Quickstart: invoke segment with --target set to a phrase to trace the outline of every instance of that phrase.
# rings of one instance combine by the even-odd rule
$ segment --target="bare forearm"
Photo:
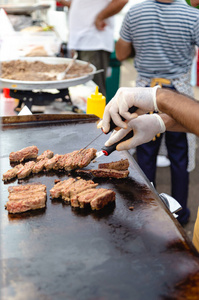
[[[63,0],[59,0],[61,1],[56,1],[58,2],[62,5],[67,7],[70,8],[71,2],[72,1]]]
[[[128,58],[129,57],[131,57],[133,52],[134,52],[135,55],[135,52],[133,48],[132,44],[125,41],[120,38],[119,39],[118,41],[117,41],[115,46],[116,56],[119,61],[122,61]]]
[[[168,115],[163,113],[161,114],[160,115],[160,116],[164,122],[167,131],[180,132],[188,132],[188,130],[178,123],[172,118]]]
[[[98,15],[99,18],[101,19],[105,19],[112,16],[116,14],[124,7],[127,2],[128,4],[128,0],[114,0],[110,2],[106,8],[101,11]]]
[[[167,114],[168,115],[178,123],[178,125],[173,123],[173,126],[177,126],[175,127],[180,129],[179,130],[184,128],[183,132],[184,131],[188,131],[193,133],[199,136],[199,104],[196,100],[192,99],[187,96],[165,89],[158,89],[157,92],[156,97],[157,101],[157,105],[160,111]],[[172,127],[172,123],[169,124],[171,125],[166,125],[166,127],[170,126],[170,128]]]

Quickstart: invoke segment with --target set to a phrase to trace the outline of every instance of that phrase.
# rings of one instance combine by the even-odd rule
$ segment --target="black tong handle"
[[[107,156],[110,155],[112,152],[116,150],[116,146],[120,143],[133,137],[134,133],[133,130],[131,131],[122,139],[118,142],[117,142],[112,145],[108,147],[104,146],[103,148],[102,146],[102,151],[106,157]]]
[[[111,118],[110,124],[110,128],[108,132],[105,134],[108,134],[109,133],[117,127]],[[128,111],[131,113],[134,113],[138,108],[139,107],[133,106],[131,108],[130,107]],[[125,118],[121,116],[121,118],[124,122],[125,120]]]
[[[123,139],[116,143],[108,147],[104,146],[102,149],[102,151],[106,157],[107,156],[110,155],[112,152],[116,150],[116,146],[120,143],[133,137],[134,134],[133,131],[130,131]],[[110,130],[105,134],[107,134],[113,130],[117,127],[111,118],[110,125]],[[130,113],[134,113],[138,108],[138,107],[133,106],[128,110]],[[121,116],[121,117],[123,121],[126,119]]]

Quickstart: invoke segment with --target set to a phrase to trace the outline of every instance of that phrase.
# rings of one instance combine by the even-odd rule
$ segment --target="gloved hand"
[[[138,116],[138,117],[134,119],[129,121],[127,124],[128,125],[127,129],[121,129],[118,131],[115,130],[112,134],[109,139],[105,144],[105,146],[110,146],[115,143],[118,142],[124,137],[132,130],[133,130],[134,134],[135,135],[131,138],[117,145],[116,150],[120,151],[123,150],[128,150],[132,148],[134,148],[140,145],[148,142],[152,140],[157,133],[161,133],[165,132],[166,128],[164,123],[161,117],[157,114],[146,114],[144,115]]]
[[[128,121],[136,117],[139,113],[141,109],[143,114],[152,111],[158,111],[156,100],[156,94],[157,88],[160,88],[160,86],[156,86],[154,87],[146,87],[124,88],[120,88],[110,102],[106,105],[102,121],[98,124],[98,128],[101,126],[106,134],[110,128],[110,120],[112,119],[115,124],[119,127],[123,128],[127,128],[126,122],[122,121],[120,114],[126,120]],[[133,106],[139,107],[135,114],[132,114],[127,111]]]

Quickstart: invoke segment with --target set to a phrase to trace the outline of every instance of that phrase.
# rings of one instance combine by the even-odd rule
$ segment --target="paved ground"
[[[190,220],[188,224],[184,228],[191,240],[192,238],[193,230],[199,204],[199,151],[198,147],[199,143],[199,138],[197,138],[196,161],[196,167],[190,174],[189,196],[188,201],[188,207],[190,208],[191,214]],[[132,64],[132,60],[127,60],[122,63],[121,69],[120,80],[120,86],[135,86],[136,72]],[[171,188],[170,181],[170,167],[157,167],[157,185],[156,190],[157,188],[158,193],[163,193],[171,194],[170,189]],[[195,98],[199,100],[199,87],[194,87]]]

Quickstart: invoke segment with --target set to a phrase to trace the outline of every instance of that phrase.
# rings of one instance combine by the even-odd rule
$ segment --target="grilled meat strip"
[[[85,149],[78,150],[62,155],[57,154],[51,158],[47,158],[52,156],[53,152],[49,150],[44,151],[42,155],[38,156],[36,162],[30,161],[24,164],[24,166],[20,164],[14,167],[13,169],[9,170],[3,174],[3,181],[6,181],[16,177],[16,176],[20,179],[29,176],[31,172],[34,173],[38,173],[45,169],[47,171],[52,169],[57,170],[61,170],[65,169],[66,171],[70,171],[77,168],[82,168],[88,165],[90,162],[96,155],[97,150],[93,148]],[[25,154],[25,149],[31,148],[29,147],[28,147],[16,152],[20,154],[23,152],[23,158],[17,154],[18,157],[14,159],[24,159],[29,157]],[[32,147],[36,146],[31,146]]]
[[[78,194],[73,196],[71,199],[71,206],[74,207],[78,207],[83,208],[90,204],[91,200],[97,195],[99,195],[102,191],[106,190],[102,188],[97,189],[95,188],[93,189],[88,189]]]
[[[95,196],[90,203],[92,211],[93,210],[99,210],[101,209],[109,203],[112,202],[116,201],[115,200],[115,192],[111,190],[108,189],[103,192]]]
[[[39,198],[41,196],[46,196],[46,192],[42,191],[33,192],[31,191],[23,191],[21,192],[14,192],[10,193],[8,197],[9,201],[14,201],[25,200],[33,198]]]
[[[34,193],[30,198],[26,198],[24,197],[23,199],[15,201],[11,200],[8,201],[5,206],[9,213],[19,213],[31,210],[40,209],[45,207],[46,205],[46,195],[47,194],[43,193],[36,196],[34,196]]]
[[[71,198],[71,206],[73,207],[77,207],[84,208],[89,205],[94,210],[98,210],[102,208],[109,203],[115,201],[115,192],[111,190],[102,188],[98,188],[100,189],[89,189],[82,192],[76,195]]]
[[[128,159],[121,159],[121,160],[114,162],[106,163],[102,163],[98,165],[98,169],[108,169],[121,170],[119,171],[123,170],[127,170],[129,167],[129,163]]]
[[[37,157],[38,155],[38,153],[39,149],[35,146],[31,146],[27,147],[15,152],[11,152],[9,156],[10,162],[21,162],[26,159],[32,159]]]
[[[37,157],[37,161],[38,161],[48,158],[49,159],[53,157],[54,153],[50,150],[45,150],[42,154]]]
[[[13,168],[7,171],[3,174],[3,176],[2,180],[4,181],[8,181],[16,177],[17,176],[17,172],[22,168],[24,167],[22,166],[24,165],[21,164],[17,165]]]
[[[80,179],[76,181],[69,186],[65,188],[62,189],[61,194],[63,200],[67,202],[70,202],[71,198],[75,195],[87,189],[91,188],[95,188],[98,184],[93,182],[92,180],[88,180],[88,181],[81,179]]]
[[[97,194],[101,192],[101,188],[99,189],[88,189],[78,194],[73,196],[71,199],[71,206],[74,207],[78,207],[83,208],[89,204],[90,206],[90,203],[93,197],[97,195]]]
[[[24,185],[10,186],[8,187],[8,191],[11,195],[11,193],[22,192],[30,192],[30,191],[34,193],[35,192],[42,191],[40,192],[45,192],[46,190],[46,186],[44,184],[36,183],[31,183],[29,184]]]
[[[63,189],[68,187],[73,183],[75,182],[75,179],[71,178],[70,179],[58,182],[58,183],[54,185],[54,187],[50,190],[50,194],[52,198],[59,198],[61,196],[62,192]]]
[[[60,155],[57,161],[53,167],[54,170],[60,170],[64,169],[65,162],[67,159],[67,157],[71,154],[63,154],[65,155]]]
[[[129,173],[129,171],[127,170],[120,171],[111,169],[98,169],[82,170],[80,169],[76,171],[77,174],[82,175],[86,174],[87,175],[91,175],[95,177],[104,178],[114,178],[119,179],[128,177]]]
[[[90,149],[82,149],[74,151],[71,153],[70,154],[66,160],[64,167],[66,171],[69,171],[78,168],[76,167],[82,168],[88,165],[91,161],[96,155],[97,150],[93,148],[88,148]]]
[[[43,208],[46,206],[46,186],[42,184],[38,183],[32,184],[23,185],[17,186],[12,186],[8,188],[9,194],[9,199],[5,206],[9,213],[19,213],[24,212],[29,210],[33,210]]]
[[[54,168],[52,167],[54,167],[56,163],[59,159],[61,155],[57,154],[55,156],[50,159],[47,160],[44,166],[46,169],[46,170],[50,170]]]
[[[37,173],[41,172],[44,168],[46,161],[47,163],[48,158],[44,158],[46,159],[42,159],[36,162],[32,169],[32,173]]]
[[[73,151],[72,153],[69,153],[68,157],[67,157],[64,165],[64,169],[67,171],[71,171],[72,170],[76,167],[77,167],[77,163],[76,162],[78,159],[78,152],[79,154],[80,150],[75,150],[77,151]]]
[[[23,167],[19,169],[19,172],[18,170],[17,175],[18,179],[20,179],[28,177],[30,175],[35,164],[35,162],[34,161],[30,161],[26,163],[25,163]]]
[[[78,163],[78,167],[81,168],[86,167],[96,155],[97,150],[93,148],[88,148],[90,149],[83,149],[80,153],[80,159]]]

